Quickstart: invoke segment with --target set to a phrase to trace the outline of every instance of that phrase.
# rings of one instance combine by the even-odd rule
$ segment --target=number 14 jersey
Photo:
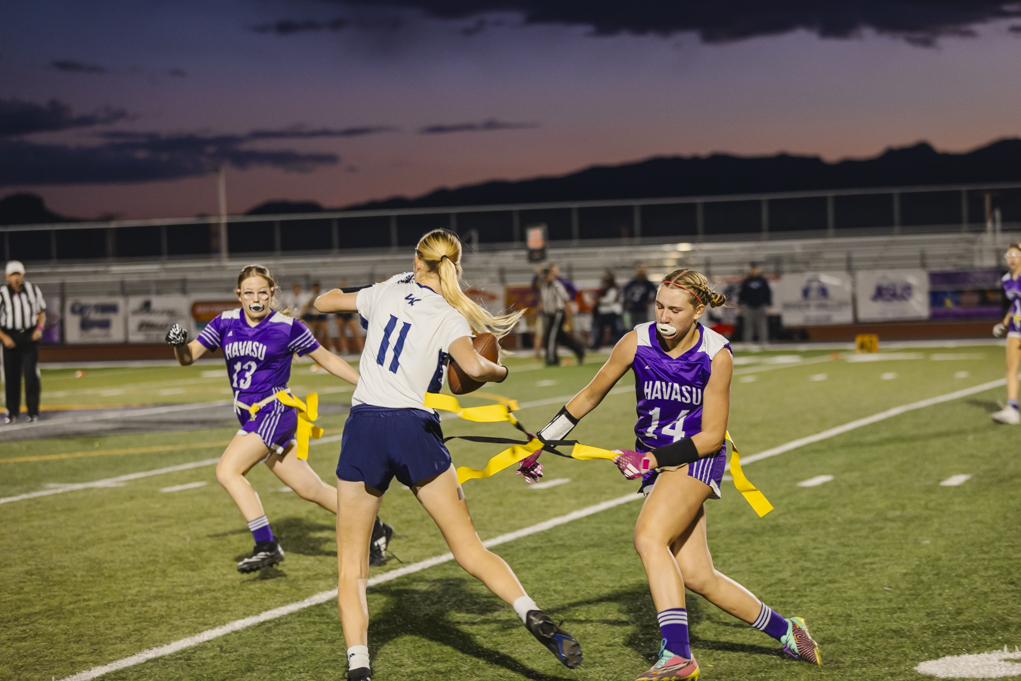
[[[635,377],[638,419],[635,428],[637,451],[643,452],[678,441],[701,431],[704,390],[711,374],[712,361],[720,350],[732,351],[725,337],[699,324],[697,330],[699,337],[693,347],[677,358],[670,357],[659,346],[655,324],[650,322],[635,327],[638,343],[632,367]]]

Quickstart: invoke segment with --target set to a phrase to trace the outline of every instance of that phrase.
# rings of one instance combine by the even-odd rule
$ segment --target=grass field
[[[708,503],[710,543],[717,566],[784,615],[803,615],[822,646],[824,668],[783,659],[774,641],[689,594],[692,645],[706,679],[923,679],[913,668],[928,659],[1021,646],[1021,465],[1016,430],[988,420],[1005,389],[994,386],[974,394],[912,410],[747,465],[746,472],[777,509],[760,520],[728,482],[722,500]],[[119,431],[0,442],[0,679],[60,679],[336,588],[333,515],[296,497],[260,465],[250,475],[288,558],[279,568],[242,576],[233,567],[252,547],[243,519],[207,465],[15,501],[15,496],[217,458],[232,434],[226,380],[218,364],[196,366],[94,369],[75,379],[74,368],[43,371],[44,405],[71,409],[201,403],[225,418],[195,428],[135,429],[126,415]],[[377,679],[632,679],[654,661],[660,640],[654,610],[630,537],[641,499],[503,543],[495,550],[512,565],[531,596],[582,643],[586,661],[577,672],[565,669],[529,636],[512,611],[449,561],[370,587],[370,647]],[[1003,349],[992,345],[960,348],[904,348],[862,358],[828,351],[739,353],[729,429],[745,457],[893,408],[1003,379]],[[345,653],[335,601],[329,601],[104,675],[103,679],[344,679]],[[464,485],[479,533],[487,540],[635,492],[611,464],[546,458],[546,480],[570,479],[539,490],[508,472]],[[538,429],[594,374],[598,364],[545,369],[517,357],[507,383],[486,387],[522,402],[521,421]],[[443,539],[411,494],[395,483],[384,499],[381,517],[397,528],[392,548],[404,567],[447,552]],[[611,448],[633,443],[634,394],[620,389],[573,433],[585,443]],[[319,389],[325,402],[347,403],[351,392],[337,380],[298,364],[291,384],[297,394]],[[309,461],[325,480],[332,481],[340,441],[314,445]],[[453,442],[454,464],[481,466],[499,447]],[[444,420],[446,434],[516,434],[510,427]],[[321,417],[328,439],[342,432],[344,414]],[[796,484],[820,475],[834,479],[810,488]],[[957,487],[939,484],[955,475],[972,476]],[[372,577],[403,567],[395,558]]]

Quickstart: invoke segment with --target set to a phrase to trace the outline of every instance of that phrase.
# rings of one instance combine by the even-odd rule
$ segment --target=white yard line
[[[957,474],[939,483],[942,486],[949,487],[961,485],[972,477],[970,474]]]
[[[158,491],[162,493],[169,493],[199,488],[207,485],[207,481],[199,481],[196,482],[173,486],[162,488]]]
[[[853,430],[879,422],[908,412],[951,401],[990,390],[1007,384],[1005,378],[997,380],[897,407],[832,428],[813,435],[802,438],[747,457],[742,457],[741,465],[746,465],[757,461],[776,456],[801,447],[819,442]]]
[[[816,357],[795,362],[783,363],[762,364],[750,367],[735,369],[732,375],[742,375],[774,370],[792,368],[826,362],[836,361],[827,354]]]
[[[100,413],[95,413],[91,410],[76,416],[50,420],[41,420],[36,422],[5,426],[7,431],[22,430],[67,424],[89,422],[119,418],[131,418],[194,410],[200,410],[232,405],[232,400],[176,405],[136,409],[114,409]]]
[[[797,483],[797,486],[802,487],[815,487],[824,484],[833,480],[835,476],[829,475],[820,475]]]
[[[538,490],[550,488],[569,483],[571,482],[571,478],[556,478],[545,482],[529,485],[528,488],[534,490]]]
[[[223,636],[333,600],[337,597],[337,588],[313,595],[309,598],[226,624],[169,644],[147,650],[132,656],[67,677],[62,681],[87,681],[115,671],[127,668],[190,648]],[[484,541],[483,545],[490,548],[548,530],[626,503],[645,498],[638,494],[630,494],[591,506],[512,532]],[[452,561],[452,553],[445,553],[368,579],[368,586],[372,587]]]

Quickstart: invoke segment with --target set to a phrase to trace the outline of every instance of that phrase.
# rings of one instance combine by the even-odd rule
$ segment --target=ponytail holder
[[[445,254],[441,256],[440,261],[444,260],[442,259],[448,259],[449,261],[449,257]]]
[[[700,297],[691,290],[684,286],[675,282],[669,281],[664,281],[661,283],[672,285],[681,288],[686,291],[694,297],[701,304],[705,307],[705,304]]]

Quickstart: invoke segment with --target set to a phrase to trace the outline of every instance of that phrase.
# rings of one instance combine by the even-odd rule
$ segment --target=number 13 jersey
[[[210,351],[222,346],[229,378],[236,400],[250,405],[288,386],[292,354],[304,355],[314,351],[320,346],[306,326],[299,321],[278,312],[272,312],[253,327],[248,324],[241,309],[237,308],[223,312],[209,323],[196,339]]]
[[[638,419],[635,428],[637,451],[646,452],[691,436],[701,431],[704,390],[711,374],[712,361],[721,350],[732,351],[725,337],[699,324],[697,330],[699,337],[693,347],[675,359],[660,348],[654,322],[635,326],[638,344],[632,367],[635,377]]]
[[[433,412],[424,406],[424,394],[441,390],[450,343],[459,338],[473,336],[467,320],[438,293],[415,282],[413,273],[405,273],[358,292],[356,301],[357,309],[366,327],[366,337],[358,369],[361,377],[352,397],[352,406],[362,404],[390,408],[412,408]]]

